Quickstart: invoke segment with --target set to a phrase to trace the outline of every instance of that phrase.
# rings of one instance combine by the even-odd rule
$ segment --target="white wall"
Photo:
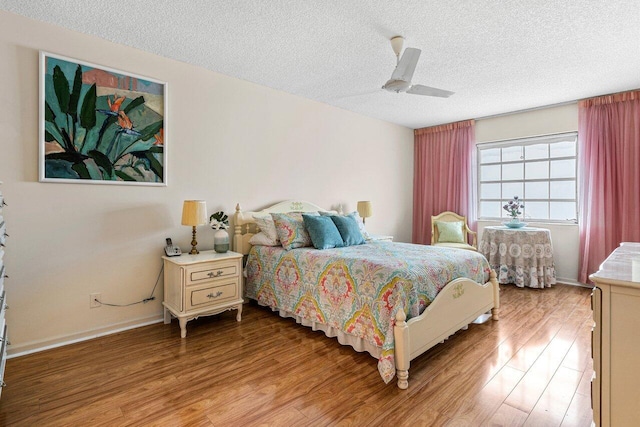
[[[5,283],[10,307],[7,316],[14,354],[161,319],[162,281],[153,302],[122,308],[103,307],[89,310],[89,293],[100,292],[104,301],[123,304],[147,298],[159,273],[165,237],[170,237],[185,250],[189,247],[190,229],[179,224],[183,199],[206,199],[210,213],[222,209],[231,215],[237,201],[247,210],[256,210],[287,198],[308,200],[329,209],[340,204],[353,211],[358,200],[372,200],[375,215],[367,220],[369,232],[394,235],[397,241],[411,241],[413,162],[413,130],[359,115],[93,37],[0,11],[0,99],[4,108],[0,120],[0,181],[9,206],[4,211],[10,235],[5,260],[10,278]],[[168,187],[113,186],[78,184],[38,183],[38,53],[40,49],[168,82],[168,108],[166,142],[168,157]],[[213,231],[207,227],[198,228],[199,249],[213,248]]]
[[[578,131],[578,110],[577,103],[576,103],[485,119],[476,120],[476,139],[479,143],[565,132]],[[558,280],[567,283],[577,283],[579,238],[578,226],[573,224],[551,224],[531,223],[530,225],[549,229],[551,233],[554,252],[554,258]],[[499,222],[489,221],[478,221],[479,239],[485,226],[499,225]]]

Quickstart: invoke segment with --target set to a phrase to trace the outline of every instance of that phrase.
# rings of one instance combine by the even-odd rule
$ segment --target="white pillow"
[[[249,242],[251,245],[268,246],[280,246],[280,242],[273,240],[263,232],[262,231],[255,234],[250,238]]]
[[[274,242],[271,244],[268,246],[276,246],[280,244],[280,241],[278,237],[274,221],[270,214],[265,215],[252,215],[255,221],[261,232],[265,235],[269,242]],[[261,234],[257,233],[256,235]]]

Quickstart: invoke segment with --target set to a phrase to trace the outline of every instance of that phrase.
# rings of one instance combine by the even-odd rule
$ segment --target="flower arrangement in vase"
[[[525,226],[528,224],[521,222],[517,215],[522,215],[522,210],[520,210],[524,208],[524,205],[518,196],[514,196],[513,199],[503,206],[503,209],[508,212],[511,219],[510,221],[504,223],[507,227],[514,228],[520,228]]]
[[[229,228],[228,216],[222,211],[218,211],[210,216],[210,226],[216,231],[214,234],[214,250],[219,253],[226,253],[229,249],[229,236],[227,231],[225,230]]]

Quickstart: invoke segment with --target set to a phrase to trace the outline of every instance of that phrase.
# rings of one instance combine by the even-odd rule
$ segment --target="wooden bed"
[[[420,315],[407,320],[404,310],[398,308],[393,328],[395,372],[397,377],[397,384],[400,389],[408,389],[408,372],[411,361],[437,344],[442,342],[461,329],[465,329],[478,318],[485,322],[490,316],[494,320],[498,320],[499,308],[499,285],[494,271],[490,271],[488,283],[478,283],[470,279],[464,278],[455,279],[444,286],[433,300]],[[244,255],[248,254],[252,248],[249,241],[254,234],[258,232],[253,215],[293,212],[310,212],[327,211],[311,203],[299,201],[286,201],[256,212],[243,212],[238,203],[234,217],[234,250]]]

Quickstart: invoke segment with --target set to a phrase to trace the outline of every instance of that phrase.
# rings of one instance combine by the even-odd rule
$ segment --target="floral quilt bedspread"
[[[303,248],[286,251],[281,247],[254,246],[249,254],[247,265],[246,295],[262,305],[287,311],[308,320],[323,323],[360,338],[381,349],[377,370],[387,384],[395,375],[393,326],[398,308],[403,307],[408,319],[420,315],[445,285],[456,278],[465,277],[480,283],[488,281],[489,266],[483,255],[472,251],[402,243],[382,242],[374,242],[363,245],[323,250]]]

